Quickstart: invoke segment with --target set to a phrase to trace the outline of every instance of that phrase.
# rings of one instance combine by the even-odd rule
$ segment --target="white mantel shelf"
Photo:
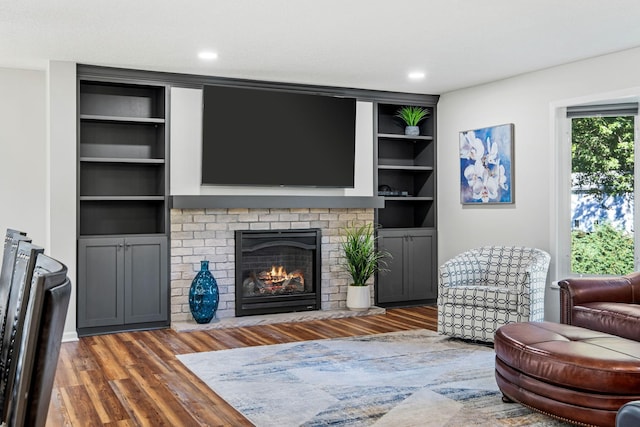
[[[174,209],[231,208],[342,208],[384,208],[384,198],[380,197],[323,196],[227,196],[195,195],[193,196],[170,196],[170,207]]]

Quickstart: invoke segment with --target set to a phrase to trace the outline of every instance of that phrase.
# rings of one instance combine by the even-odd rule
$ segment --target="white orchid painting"
[[[514,124],[505,124],[474,130],[460,132],[459,142],[460,154],[460,177],[461,181],[460,194],[462,204],[492,204],[513,203],[513,146]]]

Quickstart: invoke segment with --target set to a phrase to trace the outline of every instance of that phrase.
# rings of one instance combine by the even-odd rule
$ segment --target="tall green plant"
[[[403,106],[396,112],[395,116],[401,119],[405,122],[407,126],[416,126],[424,119],[430,115],[429,111],[427,108],[415,106]]]
[[[371,223],[360,226],[352,226],[344,229],[344,236],[341,245],[344,255],[342,264],[352,278],[353,285],[358,286],[366,286],[368,280],[378,271],[386,271],[386,263],[385,258],[391,256],[387,251],[378,251],[373,227]]]

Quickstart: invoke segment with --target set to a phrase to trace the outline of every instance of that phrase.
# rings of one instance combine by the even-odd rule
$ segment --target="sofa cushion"
[[[640,341],[640,305],[636,304],[609,302],[592,302],[574,306],[572,316],[572,324],[578,326],[627,338]]]
[[[473,286],[457,286],[448,288],[447,287],[445,292],[441,295],[443,304],[468,305],[478,307],[484,307],[514,311],[518,310],[518,300],[519,294],[503,287]]]

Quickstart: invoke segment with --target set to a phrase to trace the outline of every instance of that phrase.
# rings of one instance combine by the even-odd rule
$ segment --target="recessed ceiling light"
[[[420,71],[413,71],[415,72],[410,72],[408,75],[409,79],[414,80],[419,80],[425,78],[425,73]]]
[[[203,51],[198,54],[198,57],[203,60],[213,60],[217,59],[218,55],[217,53],[210,51]]]

